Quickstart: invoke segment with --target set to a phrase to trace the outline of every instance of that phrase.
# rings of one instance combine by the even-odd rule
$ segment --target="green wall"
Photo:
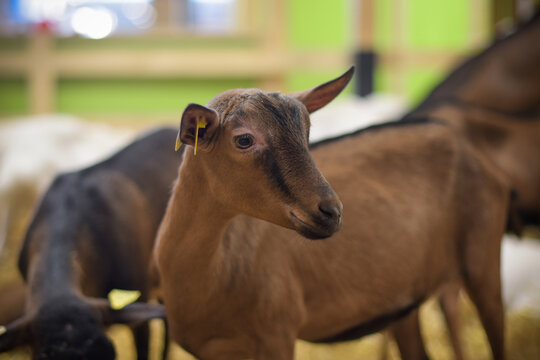
[[[465,52],[469,51],[469,34],[473,31],[470,27],[471,23],[470,4],[469,0],[454,0],[450,1],[438,0],[411,0],[404,2],[404,33],[396,32],[395,5],[394,0],[376,0],[376,50],[381,51],[389,50],[396,45],[396,33],[400,35],[403,42],[401,45],[404,51]],[[433,86],[443,79],[446,74],[441,72],[436,66],[428,67],[412,64],[405,71],[405,95],[412,104],[419,102]],[[377,91],[389,91],[392,73],[388,69],[382,66],[377,69],[375,86]]]
[[[470,0],[464,0],[440,1],[428,0],[417,0],[407,2],[405,20],[407,24],[406,45],[408,49],[417,50],[422,50],[426,49],[435,50],[465,50],[468,42],[468,35],[470,31],[468,27],[469,21],[469,16]]]
[[[316,52],[324,52],[351,53],[351,44],[353,35],[351,31],[352,27],[352,14],[350,14],[351,1],[347,0],[320,1],[304,0],[293,0],[288,2],[288,47],[295,52],[311,51]],[[286,84],[288,91],[295,91],[307,89],[341,75],[347,69],[341,68],[330,68],[323,71],[311,70],[300,67],[292,69],[287,75]],[[346,92],[353,92],[352,84],[347,88]]]
[[[0,115],[17,115],[26,112],[28,107],[27,95],[27,87],[24,79],[0,79]]]
[[[350,20],[348,15],[352,15],[348,12],[350,1],[344,0],[323,1],[303,0],[294,0],[289,2],[288,12],[289,16],[288,21],[290,33],[289,36],[289,45],[298,50],[313,49],[317,50],[322,49],[326,50],[343,51],[349,45],[352,34],[350,33],[352,16]]]
[[[143,115],[179,113],[191,102],[205,104],[215,95],[227,89],[253,87],[255,82],[249,79],[239,80],[216,79],[210,80],[176,79],[167,80],[91,80],[64,79],[59,82],[58,105],[59,112],[98,115],[103,113],[110,114],[134,113]]]

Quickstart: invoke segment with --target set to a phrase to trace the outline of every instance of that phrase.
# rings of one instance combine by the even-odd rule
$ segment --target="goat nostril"
[[[339,219],[341,216],[341,204],[336,202],[324,201],[319,204],[319,210],[327,217],[333,219]]]

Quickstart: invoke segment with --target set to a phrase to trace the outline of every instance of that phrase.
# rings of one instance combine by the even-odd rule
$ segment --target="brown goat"
[[[473,57],[457,68],[429,94],[421,104],[406,115],[405,119],[425,116],[434,117],[450,123],[455,126],[490,160],[509,178],[510,184],[516,191],[518,195],[516,206],[524,225],[540,225],[540,165],[538,161],[540,154],[540,11],[529,22],[509,37],[494,43],[487,49],[478,55]]]
[[[517,195],[511,203],[512,209],[508,221],[509,231],[520,233],[524,227],[540,227],[540,161],[540,114],[531,117],[513,116],[484,108],[463,103],[457,105],[453,103],[441,103],[429,110],[429,116],[438,119],[447,123],[471,142],[478,151],[505,175],[511,187]],[[455,287],[442,293],[440,301],[448,325],[451,341],[458,360],[463,359],[459,332],[457,298],[459,292]],[[416,347],[416,352],[421,351],[421,340],[415,338],[417,325],[410,319],[403,325],[399,323],[393,326],[393,330],[397,343],[407,343],[411,347]]]
[[[454,70],[446,79],[436,86],[421,104],[411,111],[410,115],[415,116],[422,114],[441,103],[464,103],[507,113],[534,114],[540,110],[540,10],[532,19],[513,34],[502,40],[495,42],[479,54],[469,59]]]
[[[513,203],[522,226],[540,226],[540,113],[527,117],[510,115],[474,106],[446,104],[442,104],[430,111],[430,115],[446,122],[453,126],[471,142],[473,146],[495,165],[508,178],[510,185],[518,195]]]
[[[466,61],[451,72],[446,79],[436,86],[423,102],[403,118],[407,119],[429,116],[445,121],[457,129],[489,160],[507,176],[510,184],[517,195],[512,204],[514,216],[509,219],[510,230],[519,233],[523,227],[540,225],[540,126],[540,23],[540,11],[533,18],[513,34],[502,40],[495,42],[482,52]],[[449,327],[451,340],[458,360],[463,358],[459,337],[457,314],[457,292],[455,288],[444,293],[440,300]],[[412,346],[422,346],[418,339],[414,339],[415,330],[419,326],[414,321],[409,320],[393,327],[404,327],[395,331],[398,343],[408,343]],[[422,351],[418,348],[414,351]]]
[[[504,359],[503,315],[500,288],[499,257],[509,192],[501,177],[448,126],[427,121],[407,124],[400,122],[320,144],[308,153],[309,113],[331,101],[344,87],[352,75],[351,70],[341,77],[313,89],[288,96],[256,90],[232,90],[218,95],[206,106],[189,104],[182,117],[179,137],[185,144],[198,146],[197,157],[187,148],[175,187],[159,231],[155,251],[172,338],[200,359],[293,359],[295,338],[316,342],[330,342],[350,340],[381,329],[393,321],[408,314],[444,284],[463,280],[476,305],[488,335],[495,359]],[[341,220],[341,205],[319,169],[340,195],[345,210],[342,230],[337,233]],[[333,237],[323,241],[308,242],[302,236],[313,238]]]

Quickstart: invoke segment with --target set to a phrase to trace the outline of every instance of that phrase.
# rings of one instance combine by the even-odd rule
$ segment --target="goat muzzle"
[[[319,203],[316,211],[302,218],[293,212],[290,212],[290,217],[294,224],[294,229],[303,236],[310,239],[322,239],[330,237],[336,232],[340,230],[342,223],[342,203],[336,199],[331,199],[329,200],[324,200]]]

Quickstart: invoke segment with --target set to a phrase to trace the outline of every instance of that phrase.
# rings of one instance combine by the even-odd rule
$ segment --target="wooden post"
[[[236,23],[235,33],[240,35],[245,36],[256,31],[255,26],[255,12],[257,10],[253,7],[256,5],[254,1],[246,0],[238,0],[236,7]]]
[[[406,43],[407,25],[405,20],[407,8],[406,0],[396,0],[393,17],[394,19],[394,29],[393,27],[394,41],[393,52],[395,56],[393,60],[392,75],[392,88],[393,92],[403,95],[406,93],[406,67],[401,60],[406,57],[405,41]]]
[[[495,38],[499,38],[503,37],[511,31],[516,24],[515,13],[516,15],[516,5],[515,0],[493,0],[492,17],[492,24],[495,34]]]
[[[155,10],[157,14],[156,22],[153,27],[153,30],[165,33],[174,26],[172,25],[171,17],[178,17],[178,7],[180,10],[183,3],[171,4],[169,0],[155,0],[154,3]],[[171,5],[177,5],[171,9]]]
[[[374,39],[375,29],[374,31],[375,5],[374,0],[357,0],[357,13],[358,15],[356,23],[356,45],[357,49],[366,49],[371,50],[374,46]]]
[[[491,42],[493,33],[490,27],[491,16],[490,15],[490,6],[489,1],[483,0],[471,0],[470,3],[468,18],[469,18],[469,43],[468,45],[469,49],[480,49],[487,43]]]
[[[53,67],[52,58],[53,37],[49,31],[45,29],[38,29],[33,35],[29,42],[28,82],[30,110],[31,114],[41,114],[54,112],[56,109],[56,93],[57,91],[55,71]]]
[[[264,28],[262,32],[263,48],[265,53],[272,54],[283,54],[284,57],[290,57],[286,48],[286,36],[288,29],[286,20],[287,16],[285,5],[285,0],[274,0],[270,1],[258,2],[262,7],[260,14],[266,19]],[[285,89],[284,74],[282,70],[281,72],[262,79],[258,86],[266,91],[281,91]]]

